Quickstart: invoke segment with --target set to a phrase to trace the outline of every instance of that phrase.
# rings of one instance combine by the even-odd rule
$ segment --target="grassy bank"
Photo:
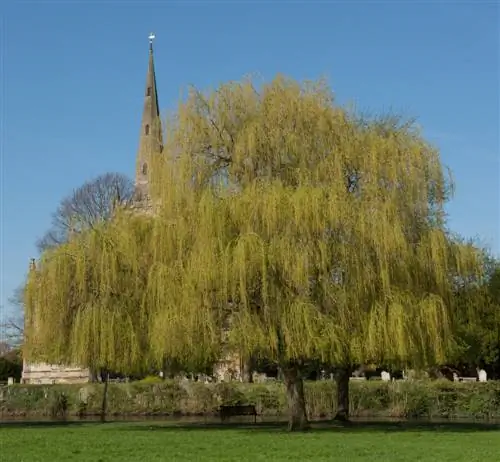
[[[128,423],[90,424],[73,423],[68,425],[40,425],[12,424],[0,426],[1,458],[3,462],[29,461],[34,462],[64,461],[85,462],[184,461],[303,461],[312,460],[317,461],[418,462],[423,461],[444,462],[496,460],[500,451],[500,430],[494,426],[462,424],[435,425],[395,424],[386,423],[354,424],[343,426],[324,423],[313,425],[312,431],[306,433],[288,434],[283,427],[275,425],[197,425],[184,426],[153,423],[149,424]]]
[[[351,415],[361,417],[375,416],[386,417],[473,418],[500,418],[500,382],[475,383],[431,382],[386,382],[369,381],[350,383]],[[266,416],[280,416],[286,412],[286,401],[283,384],[279,383],[255,384],[228,383],[208,384],[186,382],[167,381],[157,384],[129,383],[108,385],[108,415],[197,415],[214,413],[220,404],[255,404],[259,414]],[[81,385],[18,385],[0,388],[0,412],[4,415],[18,415],[47,416],[65,410],[68,415],[94,415],[99,413],[102,400],[103,384],[85,384]],[[309,417],[314,418],[329,418],[334,414],[336,399],[334,382],[329,381],[306,383],[306,395]]]

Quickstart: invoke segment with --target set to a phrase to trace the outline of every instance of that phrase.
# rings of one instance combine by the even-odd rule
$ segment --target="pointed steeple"
[[[135,178],[136,192],[140,200],[144,200],[148,197],[149,167],[151,156],[161,152],[163,143],[157,91],[154,65],[153,44],[154,34],[151,33],[149,37],[149,60],[144,97],[144,102],[139,144],[136,163],[136,174]]]

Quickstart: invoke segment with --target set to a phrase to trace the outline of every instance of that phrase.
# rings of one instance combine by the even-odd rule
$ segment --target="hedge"
[[[354,417],[453,418],[500,418],[500,382],[472,383],[457,383],[446,381],[399,381],[393,382],[367,381],[363,382],[352,382],[350,388],[350,414]],[[206,384],[194,382],[166,381],[161,383],[110,383],[108,390],[108,416],[188,416],[213,414],[221,404],[254,404],[261,416],[278,417],[286,413],[286,399],[283,383],[271,382],[263,384],[228,383]],[[101,407],[103,384],[81,384],[77,385],[17,385],[0,387],[0,414],[4,416],[53,416],[62,414],[70,416],[98,415]],[[331,381],[307,382],[305,387],[308,414],[311,419],[330,418],[334,415],[336,403],[335,383]]]

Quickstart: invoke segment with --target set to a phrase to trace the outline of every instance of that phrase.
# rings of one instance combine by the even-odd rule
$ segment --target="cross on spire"
[[[155,34],[152,32],[151,31],[148,38],[149,40],[149,47],[151,51],[152,49],[153,40],[155,39]]]

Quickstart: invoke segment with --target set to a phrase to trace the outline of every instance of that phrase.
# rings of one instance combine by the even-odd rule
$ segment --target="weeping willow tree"
[[[259,355],[278,363],[284,375],[289,405],[289,430],[308,427],[302,377],[304,365],[313,360],[340,366],[371,361],[425,364],[442,361],[452,343],[449,302],[454,278],[476,271],[476,249],[450,240],[446,232],[443,208],[451,187],[436,150],[411,126],[390,124],[385,120],[362,121],[335,105],[330,90],[323,82],[299,83],[280,77],[256,89],[250,81],[228,84],[206,95],[193,91],[168,125],[164,153],[150,159],[151,196],[156,205],[156,216],[145,225],[140,219],[118,219],[46,255],[28,283],[29,307],[44,306],[37,318],[40,342],[53,356],[131,367],[144,355],[159,363],[165,358],[180,363],[206,364],[232,351],[246,357]],[[95,338],[93,328],[104,328]],[[63,331],[64,342],[54,334]]]
[[[321,82],[300,84],[280,77],[258,90],[249,82],[225,85],[206,96],[194,91],[178,112],[169,129],[167,151],[171,155],[167,163],[158,157],[153,180],[155,193],[162,205],[160,222],[172,224],[158,229],[159,249],[190,241],[176,266],[159,267],[151,276],[150,304],[155,308],[152,350],[173,355],[188,351],[192,354],[214,353],[223,345],[246,356],[257,354],[278,361],[284,373],[290,404],[290,429],[307,426],[300,366],[312,358],[338,366],[367,361],[424,364],[443,362],[453,341],[449,310],[454,277],[477,271],[476,249],[451,240],[446,232],[444,206],[451,192],[451,182],[440,161],[439,154],[411,124],[395,124],[389,119],[360,120],[335,106],[330,90]],[[169,340],[187,325],[189,334],[180,342]],[[163,273],[175,268],[180,284]]]
[[[144,304],[144,298],[147,282],[147,269],[152,263],[152,255],[147,252],[153,229],[151,219],[132,215],[125,211],[119,211],[109,223],[104,222],[53,249],[45,252],[39,263],[30,270],[25,292],[27,310],[25,357],[30,360],[45,361],[57,364],[77,364],[95,370],[118,370],[124,373],[139,372],[147,362],[149,348],[148,333],[148,313]]]

